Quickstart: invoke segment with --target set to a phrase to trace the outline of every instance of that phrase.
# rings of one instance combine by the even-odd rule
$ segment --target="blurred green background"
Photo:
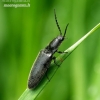
[[[54,16],[54,9],[56,10],[57,18],[63,34],[66,24],[69,23],[69,25],[67,33],[67,37],[61,46],[59,50],[63,51],[69,47],[84,35],[97,24],[100,22],[100,0],[32,0],[28,3],[30,3],[30,7],[18,8],[7,8],[3,7],[4,2],[0,1],[0,100],[17,100],[26,88],[27,86],[27,80],[30,69],[39,51],[43,48],[55,37],[59,34],[55,21]],[[100,53],[99,55],[100,49],[100,29],[99,29],[82,43],[64,62],[59,69],[55,75],[38,97],[37,100],[100,100]]]

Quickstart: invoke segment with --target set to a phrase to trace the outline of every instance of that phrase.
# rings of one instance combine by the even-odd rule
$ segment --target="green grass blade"
[[[66,50],[64,51],[67,53],[64,53],[58,56],[56,60],[56,63],[59,65],[61,65],[64,60],[79,46],[87,37],[99,28],[100,28],[100,23],[98,24],[91,30],[85,35],[74,44]],[[36,98],[39,94],[49,81],[48,81],[46,76],[44,76],[44,77],[36,89],[32,90],[28,89],[29,88],[26,89],[18,100],[35,100]],[[49,79],[51,79],[57,70],[58,68],[53,62],[50,66],[49,70],[48,71],[48,75]]]

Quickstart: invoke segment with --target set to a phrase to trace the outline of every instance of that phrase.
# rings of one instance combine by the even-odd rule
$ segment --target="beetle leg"
[[[64,53],[66,52],[58,51],[56,52],[58,53],[62,54],[60,53]]]
[[[53,59],[55,64],[59,67],[60,65],[59,66],[56,62],[56,57],[55,56],[51,59]]]
[[[58,53],[63,54],[61,53],[66,53],[68,52],[60,51],[55,51]]]
[[[50,80],[47,74],[48,70],[47,70],[46,74],[45,72],[46,77],[50,83]]]

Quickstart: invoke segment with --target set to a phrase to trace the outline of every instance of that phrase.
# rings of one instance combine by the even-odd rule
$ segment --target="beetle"
[[[36,88],[44,76],[47,72],[47,71],[49,68],[52,60],[54,60],[54,61],[56,65],[56,57],[53,56],[55,52],[62,53],[64,53],[59,51],[58,52],[58,48],[65,38],[66,32],[68,25],[67,23],[64,34],[63,36],[60,28],[60,27],[58,23],[57,18],[55,11],[54,12],[55,19],[59,32],[60,30],[60,35],[53,39],[48,45],[49,46],[47,46],[42,50],[40,51],[33,65],[29,75],[28,82],[28,87],[29,89],[33,89]]]

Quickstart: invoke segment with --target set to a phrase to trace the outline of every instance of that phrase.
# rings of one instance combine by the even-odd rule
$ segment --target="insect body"
[[[53,55],[55,52],[62,53],[57,51],[58,49],[58,48],[62,42],[65,38],[66,32],[68,25],[68,23],[65,29],[64,35],[62,35],[60,28],[57,21],[56,13],[54,11],[56,23],[58,28],[60,32],[60,35],[55,38],[51,41],[47,47],[44,48],[46,49],[41,50],[38,55],[37,58],[34,63],[29,76],[28,83],[28,88],[30,89],[34,89],[39,83],[43,77],[46,73],[48,69],[50,66],[52,60],[54,59],[55,62],[55,58]]]

